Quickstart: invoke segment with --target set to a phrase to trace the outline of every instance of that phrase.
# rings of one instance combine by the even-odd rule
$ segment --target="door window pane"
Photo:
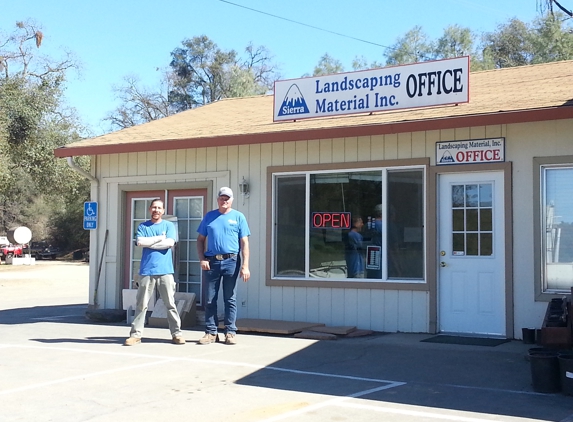
[[[493,232],[492,218],[493,208],[492,198],[493,186],[490,182],[482,184],[451,185],[452,211],[452,253],[455,257],[456,255],[477,256],[489,256],[493,254],[492,236]],[[463,197],[464,201],[459,200]]]
[[[174,207],[178,223],[179,236],[178,249],[179,267],[177,283],[177,291],[181,292],[196,293],[197,304],[202,306],[201,283],[201,274],[197,251],[197,228],[203,216],[204,200],[202,196],[189,197],[183,196],[174,198]]]

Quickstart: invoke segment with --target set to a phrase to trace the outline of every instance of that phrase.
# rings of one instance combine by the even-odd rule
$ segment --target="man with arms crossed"
[[[222,187],[217,196],[218,208],[207,213],[198,228],[197,249],[201,267],[203,272],[207,295],[205,309],[205,334],[197,343],[204,345],[218,341],[217,331],[218,327],[217,306],[218,293],[222,280],[224,301],[225,344],[232,345],[236,344],[236,321],[237,315],[236,292],[236,284],[239,274],[246,283],[250,277],[249,264],[249,248],[248,237],[250,233],[245,216],[239,211],[232,209],[233,193],[229,187]]]
[[[161,220],[164,213],[164,204],[161,199],[154,199],[150,206],[151,219],[138,225],[136,238],[137,246],[143,247],[139,273],[140,277],[136,300],[136,310],[129,337],[124,343],[125,346],[132,346],[141,342],[148,304],[156,286],[167,310],[167,316],[169,327],[172,337],[172,344],[185,344],[181,329],[181,320],[176,308],[174,296],[176,285],[173,275],[174,271],[172,251],[176,238],[175,226],[169,221]]]

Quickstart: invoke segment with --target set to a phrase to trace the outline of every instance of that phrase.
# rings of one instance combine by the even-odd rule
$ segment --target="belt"
[[[235,253],[230,253],[228,254],[218,254],[214,256],[207,256],[205,257],[209,260],[214,259],[220,261],[226,259],[232,258],[238,255]]]

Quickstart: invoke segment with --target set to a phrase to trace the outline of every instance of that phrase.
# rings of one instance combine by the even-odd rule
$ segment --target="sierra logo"
[[[296,84],[291,85],[286,94],[279,111],[278,116],[286,116],[293,115],[308,114],[309,112],[306,102],[300,90]]]

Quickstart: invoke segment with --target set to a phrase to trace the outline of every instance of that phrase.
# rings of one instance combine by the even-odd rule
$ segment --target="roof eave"
[[[405,121],[371,125],[357,126],[335,127],[300,130],[233,135],[229,136],[176,139],[166,139],[154,141],[121,143],[121,144],[83,146],[64,146],[54,150],[54,156],[61,158],[78,156],[173,150],[195,148],[269,143],[336,138],[380,135],[410,132],[451,129],[457,128],[554,120],[573,118],[573,106],[562,106],[548,108],[528,110],[506,111],[478,115],[454,116],[443,118],[413,121]]]

